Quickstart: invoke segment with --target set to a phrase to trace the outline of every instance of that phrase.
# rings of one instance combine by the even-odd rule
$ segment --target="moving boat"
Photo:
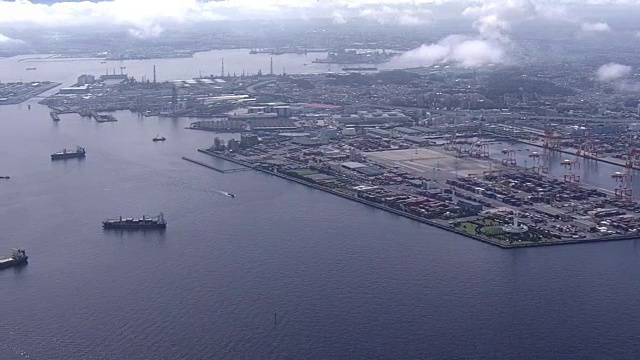
[[[28,257],[23,249],[14,249],[11,256],[0,257],[0,269],[3,269],[15,266],[22,265],[27,263]]]
[[[167,139],[164,137],[160,137],[158,134],[156,137],[151,140],[155,142],[160,141],[164,141]]]

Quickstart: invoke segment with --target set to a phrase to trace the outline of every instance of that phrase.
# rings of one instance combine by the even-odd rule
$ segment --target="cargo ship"
[[[0,257],[0,269],[3,269],[15,266],[22,265],[27,263],[28,257],[25,252],[25,250],[19,249],[13,249],[12,256]]]
[[[51,155],[51,160],[58,160],[74,158],[84,158],[86,153],[85,149],[82,147],[78,146],[75,151],[68,151],[67,149],[63,149],[62,151],[55,153]]]
[[[156,217],[147,217],[143,215],[143,217],[138,219],[130,218],[126,218],[120,217],[116,219],[109,219],[102,222],[104,229],[119,229],[132,230],[155,229],[166,229],[166,222],[162,213]]]

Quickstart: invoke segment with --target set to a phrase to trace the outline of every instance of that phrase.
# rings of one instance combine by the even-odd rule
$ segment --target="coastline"
[[[237,159],[210,151],[206,149],[198,149],[197,151],[220,159],[250,168],[257,171],[291,181],[331,194],[385,211],[428,225],[462,236],[505,249],[547,246],[579,244],[584,243],[593,243],[632,240],[640,239],[640,235],[609,236],[609,237],[585,239],[563,239],[552,242],[530,243],[513,243],[509,244],[486,237],[468,233],[457,229],[439,222],[427,219],[399,210],[395,209],[331,189],[280,173],[271,171],[254,166]]]

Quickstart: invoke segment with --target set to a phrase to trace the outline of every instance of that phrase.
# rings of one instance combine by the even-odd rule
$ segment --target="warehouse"
[[[384,174],[384,171],[375,167],[367,166],[363,167],[360,167],[353,169],[357,172],[363,174],[367,176],[379,176]]]
[[[405,140],[407,142],[418,145],[419,146],[427,146],[432,144],[432,142],[426,139],[420,137],[414,136],[406,136],[402,139]]]
[[[345,162],[340,165],[343,167],[350,170],[355,170],[355,169],[367,167],[367,165],[362,163],[356,162]]]
[[[367,132],[367,134],[369,134],[380,137],[387,138],[391,138],[391,132],[381,129],[368,129]]]
[[[403,134],[404,135],[410,135],[415,136],[413,135],[418,135],[422,132],[419,131],[404,127],[398,127],[393,130],[395,130],[399,133]]]

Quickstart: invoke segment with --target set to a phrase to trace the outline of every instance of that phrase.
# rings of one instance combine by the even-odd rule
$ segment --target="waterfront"
[[[32,100],[21,105],[0,107],[0,175],[11,175],[11,179],[0,184],[0,216],[2,255],[15,245],[26,248],[31,263],[25,268],[0,272],[5,292],[0,299],[4,317],[0,332],[0,347],[12,358],[49,359],[88,358],[123,359],[204,358],[636,358],[640,349],[636,334],[640,326],[637,308],[640,250],[636,241],[506,251],[267,175],[250,171],[222,174],[180,159],[185,155],[227,169],[237,166],[200,156],[194,149],[211,145],[214,134],[183,129],[191,120],[143,118],[124,112],[116,114],[119,122],[102,124],[74,115],[62,115],[59,124],[51,122],[49,110]],[[104,233],[99,221],[116,215],[153,215],[163,210],[169,224],[166,233]],[[77,144],[87,147],[86,160],[51,163],[48,154]],[[588,173],[594,182],[610,181],[610,167],[600,164]],[[168,139],[160,144],[150,141],[157,133]],[[236,194],[237,198],[220,195],[216,189]],[[279,323],[274,327],[273,314],[278,313]]]
[[[201,72],[203,76],[213,75],[217,76],[221,74],[222,67],[221,60],[225,58],[225,75],[236,73],[239,77],[245,70],[245,74],[268,73],[270,66],[270,59],[273,58],[274,68],[274,73],[280,74],[284,71],[290,74],[309,73],[342,72],[343,65],[337,64],[319,64],[311,62],[317,58],[325,57],[327,53],[291,54],[274,55],[264,54],[250,54],[250,49],[237,49],[233,50],[216,50],[197,53],[191,58],[109,61],[103,63],[103,59],[47,59],[48,55],[27,55],[4,59],[0,58],[0,74],[3,74],[3,82],[18,81],[34,81],[47,80],[46,76],[53,77],[66,85],[74,84],[79,75],[85,73],[98,76],[107,72],[120,74],[120,67],[125,67],[122,71],[140,80],[143,76],[147,79],[153,79],[153,66],[157,65],[157,81],[180,80],[191,79],[198,76]],[[378,65],[379,69],[391,69],[399,65],[392,63]],[[26,67],[36,67],[36,70],[26,70]]]

